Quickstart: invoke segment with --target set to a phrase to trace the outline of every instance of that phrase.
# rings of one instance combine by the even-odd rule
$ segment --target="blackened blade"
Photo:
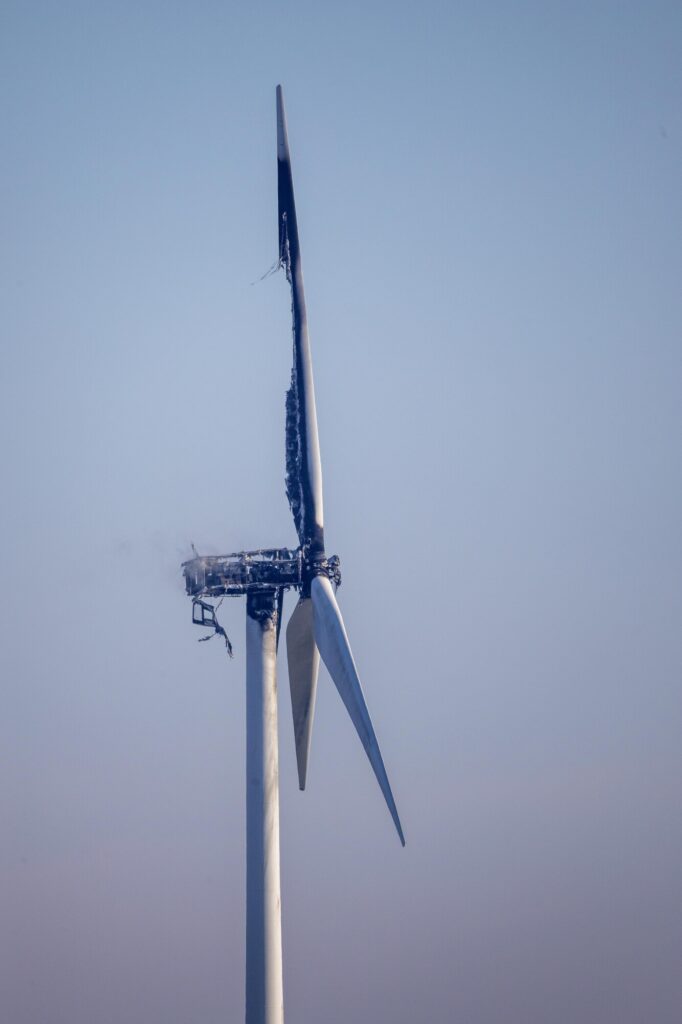
[[[301,546],[313,555],[324,552],[322,479],[314,389],[298,231],[287,129],[282,88],[277,86],[278,227],[279,233],[279,258],[291,287],[292,301],[293,361],[291,382],[286,405],[286,477],[287,493]]]

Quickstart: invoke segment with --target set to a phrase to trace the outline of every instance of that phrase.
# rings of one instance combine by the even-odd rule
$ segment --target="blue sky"
[[[291,360],[288,288],[281,275],[259,280],[277,256],[274,87],[285,86],[320,421],[328,547],[343,559],[340,599],[408,841],[402,851],[370,770],[328,676],[322,674],[307,793],[298,793],[283,651],[279,662],[285,1011],[289,1020],[567,1024],[678,1024],[680,1005],[682,550],[681,418],[682,16],[674,3],[6,4],[1,12],[2,397],[5,569],[0,657],[2,1001],[11,1024],[215,1024],[243,1016],[244,814],[244,605],[223,606],[237,656],[229,664],[219,643],[197,646],[178,568],[193,542],[205,553],[296,542],[284,492],[284,398]]]

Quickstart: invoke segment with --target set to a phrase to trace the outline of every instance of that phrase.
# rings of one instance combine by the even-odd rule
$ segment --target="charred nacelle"
[[[300,550],[278,549],[266,549],[250,552],[241,552],[220,556],[209,556],[197,557],[183,564],[186,592],[193,597],[226,595],[235,596],[257,591],[301,586],[303,581],[303,560]]]
[[[338,587],[341,581],[340,564],[337,556],[312,562],[305,559],[301,549],[293,550],[282,548],[234,553],[221,556],[200,556],[183,563],[186,591],[192,597],[225,595],[234,596],[265,590],[295,588],[307,593],[313,575],[325,575]]]

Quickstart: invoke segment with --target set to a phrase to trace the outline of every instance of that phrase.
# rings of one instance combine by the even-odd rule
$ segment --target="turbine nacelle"
[[[186,593],[193,598],[227,596],[239,596],[263,590],[281,590],[296,589],[304,596],[309,596],[312,581],[315,576],[326,576],[337,588],[341,582],[340,561],[338,556],[311,558],[301,549],[274,548],[216,556],[198,556],[182,564],[185,581]]]

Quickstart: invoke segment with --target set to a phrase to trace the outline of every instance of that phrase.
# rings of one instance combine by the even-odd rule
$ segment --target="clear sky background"
[[[679,1024],[682,1005],[682,594],[682,286],[682,13],[678,3],[16,3],[4,0],[0,22],[2,262],[2,530],[4,557],[0,658],[0,1003],[6,1024],[219,1024],[242,1020],[244,992],[244,601],[222,606],[237,656],[229,663],[220,642],[198,645],[179,569],[193,541],[204,554],[296,542],[284,492],[284,398],[291,358],[289,294],[282,274],[255,284],[276,258],[275,84],[285,85],[319,409],[328,547],[343,559],[340,599],[408,840],[402,851],[373,776],[329,677],[322,671],[307,793],[298,792],[284,653],[280,652],[281,799],[285,1007],[290,1023]]]

